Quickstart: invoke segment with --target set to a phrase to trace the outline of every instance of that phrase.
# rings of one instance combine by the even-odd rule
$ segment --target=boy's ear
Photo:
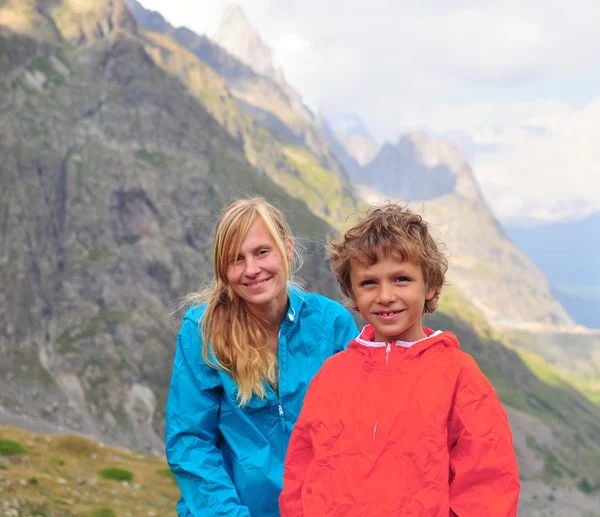
[[[425,297],[427,301],[431,300],[435,295],[437,291],[437,289],[434,285],[433,287],[428,287],[426,293],[426,297]]]

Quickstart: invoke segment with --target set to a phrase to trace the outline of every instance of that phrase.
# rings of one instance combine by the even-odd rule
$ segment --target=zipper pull
[[[280,403],[278,406],[279,415],[282,416],[284,415],[283,409]]]
[[[387,344],[386,353],[386,364],[388,364],[389,356],[390,351],[391,353],[391,343],[389,343]]]

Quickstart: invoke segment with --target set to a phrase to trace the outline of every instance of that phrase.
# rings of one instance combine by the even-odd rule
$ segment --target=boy
[[[329,258],[342,290],[368,324],[346,350],[327,360],[309,387],[302,410],[291,437],[285,463],[284,486],[280,499],[281,517],[454,517],[516,517],[520,483],[507,415],[493,389],[470,355],[461,352],[454,334],[422,328],[422,314],[434,312],[448,265],[421,217],[398,205],[388,204],[373,209],[340,239],[330,243]]]

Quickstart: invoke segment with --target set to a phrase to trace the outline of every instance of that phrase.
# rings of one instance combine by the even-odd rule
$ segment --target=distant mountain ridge
[[[267,77],[279,85],[287,97],[290,105],[295,112],[308,121],[312,121],[313,115],[309,109],[304,105],[301,94],[286,81],[282,67],[275,67],[273,60],[273,53],[269,46],[264,43],[258,33],[249,22],[244,11],[238,5],[229,5],[225,8],[220,25],[212,39],[234,56],[247,65],[257,74]]]
[[[415,132],[401,137],[395,145],[388,143],[384,144],[378,154],[354,179],[357,183],[363,183],[381,192],[399,199],[426,201],[451,193],[456,193],[472,200],[483,200],[481,192],[470,167],[457,148],[440,139],[433,139],[420,132]]]
[[[224,49],[207,38],[184,28],[174,28],[157,13],[148,10],[133,0],[130,4],[140,25],[140,40],[159,65],[169,72],[178,76],[209,111],[243,147],[247,158],[256,167],[264,172],[292,195],[306,201],[310,210],[336,225],[357,207],[348,177],[325,142],[317,137],[315,130],[293,111],[280,87],[270,79],[255,73],[250,67],[231,55]],[[273,104],[285,113],[287,122],[266,111],[249,104],[239,96],[240,89],[256,88],[274,95],[270,98]],[[161,29],[161,33],[143,28],[146,22]],[[315,189],[315,181],[321,181],[326,188]],[[261,94],[262,103],[267,102],[267,97]]]
[[[386,143],[371,162],[353,173],[353,178],[367,203],[390,199],[408,203],[409,207],[424,215],[451,252],[450,281],[458,285],[484,313],[491,323],[516,324],[535,322],[570,329],[574,324],[570,316],[553,296],[548,282],[525,255],[511,243],[503,229],[494,216],[482,194],[469,164],[456,147],[441,139],[431,137],[422,132],[414,132],[401,137],[396,144]]]
[[[351,113],[350,114],[328,117],[326,122],[330,129],[335,139],[344,147],[345,153],[355,161],[362,168],[372,161],[379,151],[381,147],[375,140],[359,116]],[[356,169],[352,166],[348,170],[353,171]]]
[[[204,35],[200,35],[185,27],[174,27],[158,12],[147,9],[136,0],[125,0],[125,3],[139,23],[149,29],[167,35],[184,47],[192,52],[200,59],[226,79],[235,77],[246,76],[254,77],[258,75],[251,67],[232,55],[222,47]]]
[[[279,77],[274,78],[257,73],[250,65],[233,56],[225,49],[205,36],[198,35],[185,28],[175,28],[166,22],[156,23],[159,15],[145,8],[136,0],[127,0],[139,23],[144,26],[146,22],[158,28],[163,35],[171,37],[205,63],[227,82],[227,88],[236,102],[257,124],[268,129],[275,138],[285,145],[304,147],[313,157],[305,156],[301,157],[292,149],[283,161],[294,161],[293,167],[297,167],[299,163],[303,163],[308,175],[322,175],[322,170],[337,177],[343,191],[340,196],[352,203],[353,195],[349,176],[336,157],[327,141],[320,132],[317,121],[303,103],[300,94]],[[239,26],[229,27],[226,16],[219,32],[224,33],[228,30],[237,31]],[[256,34],[244,17],[243,30]],[[331,184],[333,180],[327,179],[325,183]]]

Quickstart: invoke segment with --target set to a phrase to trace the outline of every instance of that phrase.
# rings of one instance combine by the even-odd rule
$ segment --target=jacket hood
[[[423,353],[431,348],[439,346],[460,349],[459,341],[454,334],[450,332],[435,332],[431,329],[426,327],[421,328],[427,337],[407,347],[405,343],[400,341],[386,342],[375,342],[375,329],[370,325],[366,325],[363,329],[359,336],[350,342],[348,348],[357,351],[365,356],[367,365],[373,367],[381,367],[392,368],[396,365],[407,360],[416,359]],[[391,364],[388,360],[391,353],[395,359]],[[388,343],[390,346],[388,350]]]

